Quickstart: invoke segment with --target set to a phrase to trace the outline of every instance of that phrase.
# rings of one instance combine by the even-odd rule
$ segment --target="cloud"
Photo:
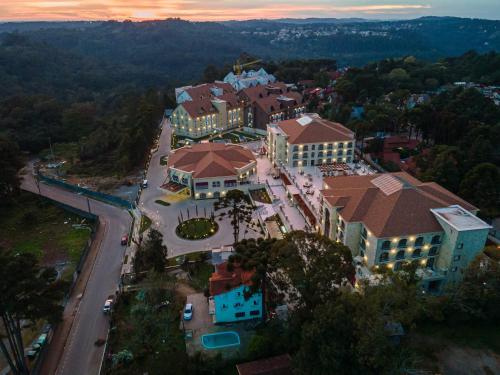
[[[272,2],[265,0],[254,0],[250,3],[245,0],[154,0],[147,1],[135,0],[104,0],[100,1],[76,0],[2,0],[2,11],[0,15],[1,20],[25,20],[34,19],[53,20],[86,19],[90,20],[109,19],[161,19],[171,17],[179,17],[194,20],[214,20],[293,17],[327,17],[378,14],[409,13],[419,12],[432,8],[427,4],[404,4],[404,0],[397,4],[380,3],[376,4],[367,4],[361,1],[354,6],[350,0],[348,5],[342,5],[345,1],[338,1],[332,5],[332,0],[276,0]]]

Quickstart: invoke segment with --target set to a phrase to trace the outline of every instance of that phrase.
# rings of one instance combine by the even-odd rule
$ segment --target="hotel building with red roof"
[[[324,177],[324,188],[321,192],[322,202],[320,219],[321,223],[321,231],[325,236],[342,243],[350,248],[358,264],[365,274],[373,267],[388,267],[398,271],[404,263],[415,262],[420,268],[419,273],[423,279],[423,288],[435,292],[441,292],[446,284],[453,284],[460,281],[467,267],[485,246],[490,226],[476,216],[477,208],[434,182],[422,182],[404,172],[360,176]]]
[[[284,165],[288,167],[301,167],[312,166],[335,162],[352,162],[354,155],[354,133],[343,125],[323,119],[318,114],[305,114],[300,117],[269,124],[267,128],[268,132],[268,157],[275,166]]]
[[[173,150],[170,155],[167,164],[169,181],[182,185],[190,189],[190,194],[196,199],[217,198],[225,195],[227,191],[234,189],[247,190],[249,183],[248,178],[256,172],[257,163],[254,154],[248,149],[240,145],[203,142]]]

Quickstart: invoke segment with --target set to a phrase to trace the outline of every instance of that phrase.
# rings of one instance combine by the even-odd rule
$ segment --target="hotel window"
[[[422,246],[423,244],[424,238],[422,237],[418,237],[415,241],[414,246],[419,247],[417,246]]]
[[[457,256],[454,256],[453,260],[455,261],[459,261],[461,257],[460,255],[455,255]]]
[[[319,151],[321,152],[318,152],[318,157],[323,157],[324,155],[323,151]]]
[[[260,311],[258,310],[252,310],[251,312],[250,310],[250,315],[252,316],[256,316],[260,315]]]
[[[311,150],[315,150],[315,145],[314,144],[311,146]]]
[[[318,145],[318,150],[323,150],[324,148],[323,144],[319,144],[321,145]]]
[[[380,254],[379,258],[379,262],[385,262],[389,260],[389,254],[388,252],[384,252]]]
[[[397,271],[401,270],[403,263],[404,262],[396,262],[394,266],[394,270]]]
[[[208,189],[208,182],[199,182],[195,184],[196,191],[197,190],[201,190]]]
[[[365,250],[366,248],[366,241],[362,239],[360,242],[360,245],[361,249]]]
[[[417,258],[421,256],[421,249],[415,249],[412,254],[413,259],[414,258]]]
[[[351,142],[350,141],[347,145],[348,148],[352,148],[353,143]]]
[[[236,312],[235,315],[236,318],[240,318],[245,317],[245,312]]]
[[[348,150],[347,151],[347,155],[352,155],[352,150],[350,149]]]
[[[343,148],[344,145],[341,141],[338,145],[338,148]]]
[[[361,232],[362,237],[365,238],[367,237],[367,231],[365,227],[364,226]]]
[[[441,240],[439,235],[434,235],[436,236],[433,236],[431,243],[434,244],[438,244],[442,241]]]
[[[396,259],[404,259],[405,257],[405,250],[402,250],[398,251],[397,256],[396,254]]]
[[[337,163],[341,163],[342,162],[342,158],[340,157],[338,158],[337,159]]]
[[[430,268],[432,269],[434,265],[435,261],[435,258],[429,258],[426,263],[426,268]]]
[[[220,187],[221,185],[220,181],[213,181],[212,183],[212,187]]]
[[[224,183],[224,187],[233,187],[237,186],[237,181],[235,180],[225,180]]]
[[[406,248],[407,246],[407,239],[401,239],[398,244],[398,247],[401,248]]]
[[[293,155],[293,159],[298,159],[298,154],[296,153],[294,154]]]
[[[333,144],[330,143],[330,145],[329,143],[327,147],[328,149],[329,150],[333,149]]]
[[[303,151],[308,151],[308,145],[304,145],[306,146],[303,146]]]
[[[386,250],[390,249],[391,243],[391,242],[387,240],[382,243],[382,247],[380,247],[384,250]]]
[[[342,156],[343,155],[343,151],[342,150],[338,150],[337,152],[337,156]]]
[[[327,151],[327,156],[331,157],[332,155],[332,151]]]
[[[434,247],[436,246],[432,247],[431,247],[429,251],[428,256],[436,256],[438,253],[438,247]]]
[[[304,153],[303,154],[303,158],[306,159],[308,158],[308,153],[306,152]]]
[[[315,156],[315,152],[311,152],[311,158],[314,158]]]

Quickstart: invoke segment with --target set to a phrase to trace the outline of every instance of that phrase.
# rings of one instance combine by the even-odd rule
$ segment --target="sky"
[[[283,18],[332,17],[338,18],[357,17],[375,19],[405,19],[431,15],[438,16],[452,16],[494,19],[500,19],[500,0],[358,0],[160,0],[0,0],[0,21],[53,20],[122,20],[126,19],[137,20],[162,19],[174,17],[197,21],[218,20],[235,20],[265,18]]]

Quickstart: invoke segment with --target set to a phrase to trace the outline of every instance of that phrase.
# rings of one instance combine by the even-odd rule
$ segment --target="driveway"
[[[180,215],[186,221],[188,209],[191,217],[194,217],[197,206],[199,216],[203,216],[206,209],[207,217],[212,212],[214,200],[201,200],[187,199],[174,203],[169,206],[164,206],[154,202],[165,196],[165,192],[160,189],[167,177],[167,167],[160,165],[161,157],[170,153],[171,134],[172,130],[170,122],[164,118],[161,125],[161,132],[158,150],[152,155],[147,174],[149,188],[143,189],[139,203],[139,207],[142,213],[152,219],[152,227],[158,230],[163,234],[165,243],[168,249],[168,256],[173,257],[200,250],[208,250],[217,247],[233,244],[233,230],[229,220],[225,219],[221,221],[217,220],[220,230],[213,236],[203,240],[192,241],[182,239],[176,235],[175,231]],[[249,230],[248,234],[244,234],[243,224],[240,233],[240,238],[259,237],[260,233]]]
[[[196,293],[187,296],[187,303],[193,304],[193,316],[192,320],[188,321],[184,321],[184,326],[186,330],[191,330],[196,331],[207,328],[213,326],[212,317],[209,313],[208,304],[207,298],[205,297],[203,293]]]

